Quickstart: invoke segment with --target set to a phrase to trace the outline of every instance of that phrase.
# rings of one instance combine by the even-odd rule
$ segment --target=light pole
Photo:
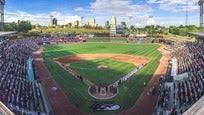
[[[153,16],[149,16],[149,20],[150,30],[150,34],[152,35],[150,35],[152,40],[153,36]]]
[[[84,25],[84,21],[83,23],[84,16],[82,16],[81,18],[81,22],[82,28]]]
[[[186,25],[186,35],[188,35],[188,26],[187,28],[188,24],[188,0],[186,2],[186,23],[185,21]]]
[[[204,16],[203,18],[204,12],[204,0],[199,0],[198,5],[199,3],[200,9],[200,24],[201,32],[203,32],[204,28],[203,30],[204,20],[203,22]]]

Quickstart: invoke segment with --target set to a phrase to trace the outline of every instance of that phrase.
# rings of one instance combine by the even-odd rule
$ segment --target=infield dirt
[[[58,58],[55,60],[63,64],[66,64],[79,61],[82,60],[87,60],[100,59],[104,59],[102,58],[107,59],[105,58],[111,59],[117,61],[125,62],[127,63],[134,64],[136,66],[142,64],[147,64],[149,61],[149,59],[145,57],[132,55],[120,54],[80,54],[72,56],[67,56],[59,58]]]

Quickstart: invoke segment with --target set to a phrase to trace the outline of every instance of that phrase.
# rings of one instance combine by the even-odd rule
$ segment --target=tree
[[[108,21],[106,21],[105,26],[106,29],[110,29],[110,22]]]
[[[187,33],[192,32],[199,32],[199,27],[194,26],[196,25],[191,25],[185,26],[181,25],[179,26],[170,26],[169,29],[169,33],[182,36],[188,36],[189,34]]]
[[[130,31],[133,32],[137,29],[132,25],[130,27]]]
[[[32,29],[32,27],[31,22],[27,21],[21,21],[19,20],[17,24],[17,31],[19,32],[23,32],[27,33],[28,31]]]
[[[125,30],[127,29],[127,25],[126,22],[121,22],[122,29]]]
[[[17,24],[14,22],[10,23],[6,23],[4,26],[4,30],[7,31],[16,31],[17,29]]]
[[[72,23],[68,23],[67,26],[69,28],[73,27],[72,26]]]

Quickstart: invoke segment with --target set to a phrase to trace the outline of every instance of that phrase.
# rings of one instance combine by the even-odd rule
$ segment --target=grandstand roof
[[[14,34],[16,33],[16,31],[6,32],[0,31],[0,36],[4,36]]]
[[[14,113],[12,113],[1,101],[0,103],[0,115],[14,115]]]
[[[191,32],[190,34],[197,36],[201,38],[204,38],[204,32]]]
[[[204,96],[200,98],[196,103],[191,106],[191,108],[189,108],[186,112],[185,111],[183,115],[204,115]]]

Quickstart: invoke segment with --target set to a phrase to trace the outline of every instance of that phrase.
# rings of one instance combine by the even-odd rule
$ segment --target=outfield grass
[[[57,64],[54,62],[53,58],[55,58],[63,56],[80,54],[87,53],[85,54],[102,53],[115,53],[128,54],[148,57],[151,61],[143,68],[132,77],[125,82],[124,84],[119,87],[119,92],[117,96],[112,99],[105,101],[110,101],[121,106],[121,109],[117,111],[107,112],[98,112],[95,114],[111,114],[120,112],[129,108],[134,104],[142,92],[144,87],[143,84],[148,82],[151,78],[157,67],[158,67],[161,56],[161,53],[157,50],[159,47],[159,45],[153,44],[131,44],[109,43],[83,43],[81,44],[58,45],[53,45],[45,47],[43,56],[44,56],[45,63],[53,76],[60,86],[61,86],[65,93],[69,98],[77,107],[86,112],[90,112],[91,114],[92,110],[91,111],[90,106],[96,101],[100,101],[104,102],[101,100],[97,100],[91,97],[87,92],[88,88],[86,85],[77,80],[69,74],[62,68]]]
[[[110,59],[97,59],[93,60],[85,60],[77,62],[71,63],[70,66],[72,68],[78,73],[92,82],[96,84],[105,83],[110,84],[122,77],[131,71],[135,66],[132,64],[116,61],[114,61]],[[107,69],[101,70],[100,71],[97,67],[101,65],[103,65],[107,66]]]
[[[92,38],[88,38],[87,41],[88,42],[116,42],[123,43],[127,43],[128,39],[127,41],[127,38],[118,38],[104,37],[96,37]]]

